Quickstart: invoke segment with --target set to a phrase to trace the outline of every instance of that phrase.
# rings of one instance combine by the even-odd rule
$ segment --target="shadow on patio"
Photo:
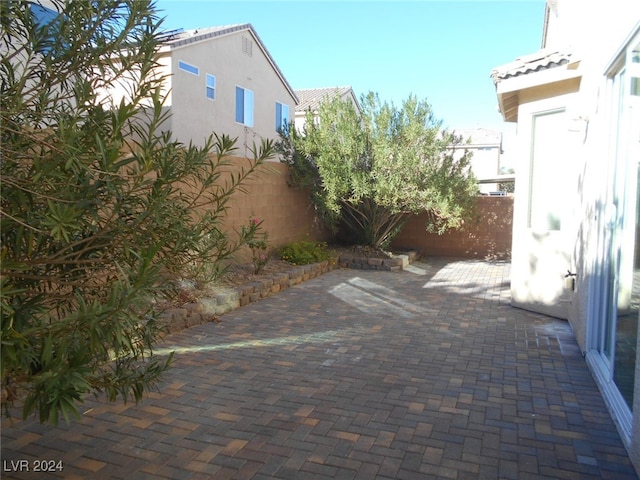
[[[203,324],[167,338],[160,353],[176,350],[176,361],[160,389],[138,405],[112,405],[91,399],[85,404],[83,421],[54,428],[31,421],[2,422],[3,478],[33,478],[33,472],[17,472],[17,461],[60,460],[65,470],[49,473],[50,478],[244,478],[248,479],[331,478],[488,478],[600,478],[633,479],[637,477],[567,323],[509,307],[509,263],[431,259],[401,273],[345,270],[334,271],[223,316],[221,324]]]

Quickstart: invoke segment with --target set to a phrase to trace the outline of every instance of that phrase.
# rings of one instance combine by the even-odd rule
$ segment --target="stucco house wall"
[[[250,157],[250,150],[254,143],[259,144],[261,139],[278,139],[278,126],[276,122],[276,103],[286,106],[287,116],[292,119],[297,101],[295,94],[250,24],[227,27],[217,27],[179,33],[167,42],[160,52],[160,57],[169,70],[171,93],[167,100],[167,106],[172,110],[171,129],[178,140],[199,143],[213,132],[238,138],[239,154]],[[236,121],[236,86],[253,92],[253,125]],[[213,99],[207,98],[207,74],[215,76],[215,93]],[[178,62],[184,62],[198,69],[198,75],[181,69]]]
[[[470,151],[472,155],[471,162],[471,170],[479,181],[496,178],[501,172],[500,170],[501,166],[500,162],[502,150],[502,133],[482,128],[477,128],[473,129],[459,129],[454,131],[455,135],[460,135],[468,143],[454,148],[454,157],[460,158],[465,151]],[[483,183],[479,183],[479,191],[483,194],[489,194],[498,191],[498,183]]]
[[[276,103],[287,107],[280,119],[293,121],[298,98],[250,23],[185,31],[168,32],[156,58],[158,66],[154,74],[163,78],[162,89],[164,111],[170,115],[161,128],[171,131],[176,139],[186,144],[202,145],[205,139],[214,132],[238,139],[228,174],[238,173],[239,169],[247,166],[247,158],[252,158],[253,143],[259,146],[261,139],[277,140],[279,136],[276,120]],[[252,218],[263,220],[263,228],[269,233],[269,246],[276,247],[304,238],[319,240],[331,240],[331,235],[319,222],[311,203],[308,191],[289,187],[287,166],[274,157],[272,161],[262,166],[230,200],[222,228],[231,237]],[[236,121],[236,86],[253,91],[253,127]],[[118,102],[125,96],[131,85],[130,78],[113,83],[108,91],[99,92],[105,103]],[[215,76],[214,99],[207,96],[207,74]],[[186,71],[181,63],[186,63],[190,71]]]
[[[633,270],[620,271],[614,284],[611,275],[617,264],[632,265],[635,218],[625,218],[623,213],[634,209],[620,204],[615,207],[617,197],[636,182],[638,147],[630,139],[639,137],[638,122],[617,124],[623,110],[617,104],[622,97],[613,82],[624,63],[616,63],[640,38],[640,2],[612,0],[606,4],[576,0],[548,0],[543,33],[543,50],[497,68],[493,73],[500,107],[505,120],[518,123],[517,156],[519,160],[516,171],[520,185],[539,183],[562,218],[562,230],[539,235],[535,243],[527,219],[532,207],[519,189],[514,210],[512,280],[512,294],[522,307],[544,311],[543,298],[531,295],[536,278],[542,278],[541,264],[530,259],[550,259],[546,268],[558,270],[556,278],[561,281],[562,270],[576,273],[575,286],[554,292],[550,282],[547,286],[549,313],[557,315],[559,311],[571,324],[578,342],[597,381],[636,469],[640,472],[640,353],[636,353],[635,372],[635,393],[628,409],[617,392],[612,367],[604,367],[601,330],[611,311],[621,314],[629,308]],[[561,113],[563,119],[556,130],[538,139],[537,147],[554,156],[555,166],[544,182],[531,179],[535,154],[533,142],[536,116],[548,114]],[[611,305],[604,291],[619,285],[617,304]],[[620,247],[617,259],[610,254],[614,232]],[[556,259],[542,244],[552,238]],[[622,145],[630,150],[625,153],[618,149]],[[636,352],[640,352],[640,342],[636,339]],[[623,115],[632,115],[635,105]],[[627,64],[631,76],[631,64]]]
[[[298,98],[254,29],[250,24],[236,25],[175,32],[165,37],[157,53],[155,75],[163,79],[161,92],[165,112],[171,114],[162,125],[163,129],[172,131],[174,138],[186,144],[191,143],[201,146],[212,133],[225,134],[238,140],[236,154],[250,158],[254,143],[259,146],[261,139],[279,139],[276,108],[280,108],[280,121],[293,121]],[[118,103],[131,88],[137,72],[131,72],[131,79],[124,78],[112,83],[108,89],[98,93],[105,104]],[[236,119],[237,99],[237,86],[252,93],[253,101],[248,118],[241,122]]]

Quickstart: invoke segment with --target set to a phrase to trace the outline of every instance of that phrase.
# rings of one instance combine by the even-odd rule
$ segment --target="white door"
[[[521,110],[519,127],[520,158],[517,171],[517,182],[514,203],[514,220],[511,279],[512,305],[563,319],[568,318],[568,309],[571,293],[566,276],[572,272],[571,253],[575,243],[571,238],[572,222],[570,216],[576,197],[576,177],[572,169],[574,162],[567,153],[572,134],[569,130],[567,111],[558,100],[563,97],[556,97],[553,102],[543,101]]]

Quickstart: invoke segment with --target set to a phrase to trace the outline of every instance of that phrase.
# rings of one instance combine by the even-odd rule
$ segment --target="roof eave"
[[[520,94],[524,91],[548,85],[558,84],[570,82],[581,77],[582,73],[577,67],[580,62],[572,62],[561,67],[557,67],[544,70],[496,80],[496,93],[498,98],[499,108],[505,122],[516,122],[518,119],[518,108],[520,104]]]
[[[269,52],[254,28],[249,22],[245,24],[232,25],[227,28],[210,32],[206,32],[201,35],[196,35],[188,39],[180,39],[176,41],[166,43],[161,47],[160,52],[169,51],[185,47],[193,43],[209,40],[213,38],[217,38],[233,34],[240,32],[247,31],[254,37],[254,39],[287,90],[297,106],[299,101],[293,89]]]

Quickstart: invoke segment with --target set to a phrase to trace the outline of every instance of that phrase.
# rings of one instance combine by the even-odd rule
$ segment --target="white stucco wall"
[[[547,33],[547,47],[561,47],[570,46],[580,62],[579,69],[582,74],[581,84],[570,107],[570,123],[567,127],[581,138],[572,144],[571,152],[576,162],[575,176],[568,185],[567,198],[574,198],[572,205],[577,224],[572,255],[578,275],[577,286],[570,305],[569,318],[581,348],[587,351],[592,348],[590,331],[602,316],[595,301],[598,281],[603,278],[603,266],[606,262],[603,238],[607,221],[613,216],[611,208],[615,157],[613,148],[617,133],[612,130],[612,117],[618,113],[612,110],[615,99],[608,76],[611,71],[612,63],[640,21],[640,2],[613,0],[606,2],[585,2],[581,0],[558,0],[558,16],[550,26],[558,29]],[[621,433],[636,469],[640,470],[640,358],[636,363],[634,402],[630,437],[622,428]],[[623,291],[630,288],[631,279],[623,273],[619,280]],[[609,404],[616,422],[620,421],[614,403]],[[622,248],[622,255],[632,255],[628,248]],[[640,132],[623,132],[622,135],[639,135]],[[624,176],[624,172],[618,172],[618,176]]]
[[[572,52],[572,63],[504,81],[499,88],[540,80],[540,87],[518,90],[518,160],[520,168],[526,168],[531,155],[530,146],[532,135],[531,116],[542,109],[566,108],[566,124],[555,135],[554,144],[563,146],[566,165],[562,173],[564,181],[554,188],[549,182],[549,195],[563,203],[569,223],[563,230],[562,251],[569,269],[577,274],[575,291],[562,292],[556,299],[568,301],[567,315],[581,349],[586,352],[589,361],[636,468],[640,471],[640,359],[636,362],[634,406],[630,425],[624,426],[622,410],[608,394],[606,383],[612,381],[599,373],[590,353],[594,348],[595,331],[603,317],[602,282],[609,282],[604,266],[608,260],[604,250],[607,223],[612,219],[620,222],[619,213],[611,208],[614,191],[615,155],[614,145],[619,134],[630,141],[640,132],[618,131],[614,119],[618,113],[614,108],[617,93],[612,90],[610,77],[614,70],[613,61],[627,43],[640,21],[640,2],[613,0],[606,2],[586,2],[582,0],[549,0],[553,7],[548,22],[545,47],[551,51],[558,49]],[[513,258],[521,257],[528,261],[522,264],[512,263],[512,281],[521,279],[523,292],[532,277],[529,255],[525,242],[526,228],[518,221],[523,214],[515,205],[514,212]],[[553,77],[560,79],[563,69],[578,74],[570,81],[554,84]],[[622,274],[619,278],[623,292],[630,287],[630,276]],[[634,254],[622,246],[622,256]],[[618,178],[625,178],[625,171],[618,171]]]

